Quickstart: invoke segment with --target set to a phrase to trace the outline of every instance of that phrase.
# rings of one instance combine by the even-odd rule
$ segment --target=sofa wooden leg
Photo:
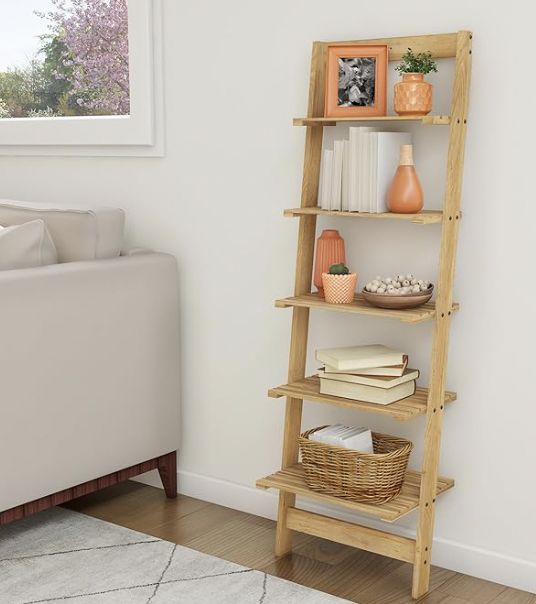
[[[158,470],[167,498],[177,498],[177,452],[175,451],[158,458]]]

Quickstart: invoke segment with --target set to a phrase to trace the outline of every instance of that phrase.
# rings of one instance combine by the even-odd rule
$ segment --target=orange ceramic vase
[[[427,115],[432,109],[432,85],[428,82],[424,81],[424,74],[420,73],[404,73],[402,76],[402,81],[394,85],[394,98],[393,102],[395,112],[400,115],[416,116],[423,115]]]
[[[413,145],[401,145],[400,162],[389,188],[387,195],[387,204],[390,211],[394,213],[417,213],[422,210],[424,203],[423,191],[418,177],[415,168],[413,160]]]
[[[334,264],[341,263],[346,263],[345,250],[345,246],[344,241],[337,230],[326,229],[322,231],[321,235],[317,241],[315,266],[314,273],[314,284],[318,290],[320,296],[324,297],[324,293],[322,279],[322,274],[328,272],[329,267]]]

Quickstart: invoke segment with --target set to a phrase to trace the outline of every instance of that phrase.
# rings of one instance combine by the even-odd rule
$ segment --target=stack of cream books
[[[415,393],[419,371],[408,368],[408,354],[394,350],[382,345],[377,344],[362,346],[317,350],[316,355],[317,360],[325,364],[319,371],[320,385],[320,393],[345,398],[384,405],[390,404],[408,397]]]

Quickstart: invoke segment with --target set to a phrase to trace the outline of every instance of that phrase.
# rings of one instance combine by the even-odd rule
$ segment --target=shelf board
[[[388,522],[393,522],[414,510],[418,507],[421,481],[422,476],[420,472],[408,471],[401,492],[396,498],[385,504],[376,505],[351,501],[312,491],[306,484],[303,467],[300,463],[283,470],[279,471],[257,481],[256,486],[263,489],[274,488],[297,495],[302,496],[330,505],[337,505],[357,512],[369,514]],[[440,477],[437,484],[437,495],[441,494],[454,486],[454,480]]]
[[[315,292],[302,295],[275,300],[275,304],[276,308],[303,307],[376,316],[397,319],[403,322],[412,323],[417,323],[433,319],[436,313],[434,302],[429,302],[416,308],[402,310],[384,309],[375,307],[367,303],[363,298],[361,294],[356,294],[353,304],[329,304]],[[460,304],[454,303],[452,307],[452,311],[457,311]]]
[[[387,115],[389,116],[371,117],[337,117],[333,118],[323,117],[313,117],[293,118],[293,126],[333,126],[339,123],[366,122],[419,122],[426,125],[446,125],[450,124],[450,116],[444,115],[410,116],[407,116]]]
[[[402,400],[386,405],[381,405],[324,394],[320,394],[320,381],[317,374],[289,384],[285,384],[269,390],[268,396],[272,398],[288,397],[340,406],[357,410],[389,416],[400,421],[406,421],[426,413],[428,397],[428,388],[417,387],[415,394]],[[444,404],[456,401],[457,395],[453,392],[445,392]]]
[[[382,213],[370,213],[343,211],[327,210],[317,207],[307,207],[303,208],[293,208],[284,210],[284,217],[295,217],[313,215],[359,218],[384,219],[390,219],[408,221],[417,224],[434,224],[441,223],[443,219],[443,212],[440,210],[424,210],[419,213],[411,214],[399,214],[390,212]]]

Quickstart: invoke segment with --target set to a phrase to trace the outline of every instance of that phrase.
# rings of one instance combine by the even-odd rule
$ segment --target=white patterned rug
[[[0,604],[72,603],[77,604],[330,604],[341,604],[346,601],[293,583],[167,542],[74,512],[57,507],[42,513],[0,528]]]

